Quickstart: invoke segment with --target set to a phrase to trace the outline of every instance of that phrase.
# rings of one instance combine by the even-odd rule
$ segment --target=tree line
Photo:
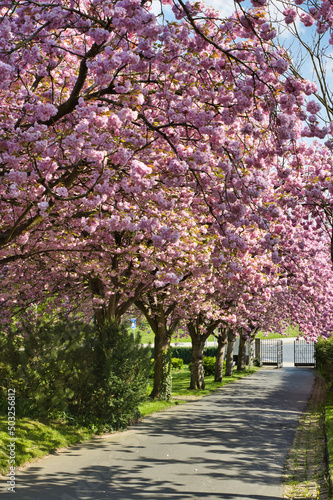
[[[284,332],[288,324],[297,324],[307,339],[330,336],[332,329],[332,133],[329,82],[322,67],[326,44],[331,44],[332,14],[325,1],[315,4],[298,1],[284,7],[275,27],[270,9],[272,2],[253,2],[247,9],[238,1],[233,15],[226,17],[201,3],[172,2],[173,19],[167,20],[163,13],[168,2],[161,2],[161,14],[155,14],[149,2],[133,0],[40,2],[8,0],[2,3],[0,29],[0,124],[0,254],[2,330],[33,317],[36,305],[43,304],[56,313],[94,323],[99,328],[113,321],[119,322],[134,306],[144,315],[155,335],[155,371],[152,397],[160,397],[166,370],[166,357],[173,334],[181,325],[191,338],[193,347],[192,385],[199,387],[202,382],[202,351],[206,336],[218,328],[222,344],[225,334],[251,338],[260,329]],[[278,43],[278,28],[287,30],[312,55],[318,83],[307,80],[292,59],[292,53]],[[300,22],[308,35],[319,38],[313,50],[296,31]]]

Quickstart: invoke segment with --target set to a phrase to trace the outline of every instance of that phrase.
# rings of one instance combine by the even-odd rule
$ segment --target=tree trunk
[[[254,359],[255,341],[255,336],[250,335],[252,336],[250,337],[249,352],[249,360],[248,364],[249,368],[252,368],[254,365]]]
[[[105,308],[103,307],[99,307],[101,308],[94,308],[94,323],[99,327],[103,327],[104,323],[105,325],[106,319]]]
[[[238,352],[237,369],[239,371],[245,371],[246,369],[246,342],[247,340],[243,332],[241,332],[240,335],[239,348]]]
[[[205,342],[209,335],[198,334],[192,338],[192,351],[191,380],[189,390],[201,390],[205,389],[204,375],[203,360],[203,353],[205,345]]]
[[[216,355],[215,374],[215,382],[222,382],[223,374],[223,364],[228,336],[228,328],[224,328],[220,327],[220,333],[217,337],[217,341],[218,343]]]
[[[166,311],[162,303],[157,303],[150,302],[149,307],[142,300],[136,300],[135,305],[142,311],[146,318],[155,335],[154,352],[154,385],[150,397],[153,399],[157,398],[166,400],[170,399],[172,382],[171,371],[171,364],[170,347],[172,335],[177,325],[178,320],[174,321],[169,328],[167,328],[166,321],[168,316],[173,310],[169,307]]]
[[[228,376],[232,376],[233,374],[233,355],[234,347],[236,339],[236,335],[232,329],[228,327],[228,341],[226,359],[226,370],[225,375]]]
[[[192,342],[192,350],[191,373],[191,380],[189,390],[201,390],[205,389],[203,360],[205,343],[208,338],[214,331],[220,321],[212,321],[206,322],[205,329],[205,333],[202,333],[200,328],[205,322],[205,316],[200,313],[196,319],[189,322],[188,325],[188,330],[190,334]]]
[[[163,328],[158,328],[155,333],[154,356],[155,361],[154,364],[154,385],[150,397],[153,399],[157,398],[169,400],[171,395],[171,360],[169,360],[168,354],[170,349],[171,335]]]

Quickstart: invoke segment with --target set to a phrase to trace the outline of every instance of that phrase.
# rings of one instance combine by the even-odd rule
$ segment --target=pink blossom
[[[284,72],[288,70],[289,66],[289,62],[286,60],[282,58],[280,58],[273,62],[273,66],[279,74],[283,74]]]
[[[310,15],[306,13],[302,13],[300,16],[300,18],[305,27],[309,27],[313,25],[315,23],[315,19]]]
[[[288,8],[283,11],[283,15],[285,16],[285,20],[286,24],[290,24],[294,22],[296,20],[297,16],[297,12],[294,8],[290,7],[291,8]]]
[[[96,306],[103,306],[104,304],[105,303],[103,298],[99,297],[94,297],[92,300],[93,305]]]
[[[29,233],[27,232],[23,234],[18,238],[18,243],[22,245],[26,244],[29,240]]]
[[[46,201],[42,201],[44,202],[39,202],[38,204],[38,208],[42,211],[46,211],[49,206],[49,203]]]
[[[321,107],[321,105],[315,101],[314,102],[313,100],[308,102],[306,108],[309,113],[314,114],[314,115],[320,111]]]
[[[118,116],[119,118],[122,122],[136,120],[138,115],[139,114],[135,111],[130,110],[132,109],[127,108],[123,108],[122,110],[118,112]]]
[[[56,191],[57,195],[63,197],[67,197],[68,195],[68,191],[66,187],[60,187],[56,189]]]
[[[130,173],[131,177],[135,180],[137,180],[144,176],[151,174],[152,170],[152,168],[137,160],[133,160],[131,163],[130,169]]]

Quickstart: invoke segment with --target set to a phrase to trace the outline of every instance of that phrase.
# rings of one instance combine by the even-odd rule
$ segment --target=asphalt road
[[[44,459],[19,472],[16,484],[16,498],[23,500],[137,500],[149,499],[188,500],[218,500],[274,500],[282,498],[282,474],[287,452],[291,444],[298,421],[313,388],[314,370],[290,367],[281,369],[264,369],[252,376],[225,387],[198,401],[175,407],[163,413],[152,415],[127,431],[91,441]],[[12,493],[6,493],[7,485],[3,482],[0,489],[3,499],[15,498]]]

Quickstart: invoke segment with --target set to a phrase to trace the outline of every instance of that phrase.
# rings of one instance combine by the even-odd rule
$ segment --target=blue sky
[[[296,37],[293,36],[292,31],[296,29],[300,37],[310,46],[312,46],[316,30],[315,27],[309,28],[305,28],[302,23],[298,21],[295,25],[293,24],[288,27],[282,22],[284,18],[282,13],[286,7],[292,6],[294,2],[285,2],[278,0],[269,0],[268,5],[271,19],[276,29],[280,31],[279,36],[275,41],[286,48],[292,56],[296,67],[299,65],[299,71],[303,78],[319,83],[311,62],[311,59]],[[328,84],[330,94],[333,87],[333,47],[328,44],[328,35],[323,39],[322,44],[325,48],[323,61],[325,66],[325,77]],[[230,16],[234,11],[235,5],[233,0],[205,0],[206,5],[211,6],[221,12],[221,18]],[[163,10],[166,19],[174,19],[170,5],[164,5]],[[157,14],[161,8],[159,0],[153,0],[153,11]],[[250,0],[246,0],[241,4],[245,8],[251,6]],[[284,26],[283,30],[280,26]]]

